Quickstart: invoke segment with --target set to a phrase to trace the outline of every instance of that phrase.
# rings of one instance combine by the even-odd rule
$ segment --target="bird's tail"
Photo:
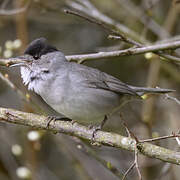
[[[142,87],[128,86],[132,89],[135,90],[138,95],[141,96],[145,95],[146,94],[151,94],[164,93],[168,93],[173,92],[176,90],[169,89],[157,88],[159,87],[155,88]]]

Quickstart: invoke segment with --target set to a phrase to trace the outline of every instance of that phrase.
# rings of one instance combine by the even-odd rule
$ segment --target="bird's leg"
[[[108,120],[107,116],[106,114],[103,120],[100,125],[91,126],[90,128],[93,129],[92,138],[93,142],[94,140],[94,138],[97,131],[102,129],[107,120]]]
[[[108,119],[107,115],[106,114],[103,120],[100,125],[100,129],[102,129],[104,125],[107,121]]]
[[[65,117],[51,116],[48,116],[47,121],[48,121],[46,127],[47,128],[48,128],[51,122],[54,121],[54,122],[59,120],[62,121],[73,121],[69,118]]]

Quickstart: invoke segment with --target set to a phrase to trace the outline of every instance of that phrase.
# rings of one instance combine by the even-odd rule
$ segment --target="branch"
[[[138,33],[135,32],[124,25],[118,22],[102,13],[88,0],[80,0],[76,1],[68,0],[66,2],[69,7],[83,13],[88,16],[93,18],[101,22],[102,22],[107,25],[123,34],[127,35],[133,39],[137,40],[138,42],[141,39]],[[144,42],[147,40],[143,39]]]
[[[180,105],[180,100],[177,99],[177,98],[170,96],[166,94],[166,96],[165,94],[166,99],[170,99],[174,101],[179,105]]]
[[[20,63],[24,62],[22,59],[18,58],[11,58],[7,59],[1,58],[0,61],[0,66],[4,66],[9,67],[11,65]]]
[[[114,20],[102,13],[88,0],[77,0],[77,2],[75,2],[71,0],[67,1],[67,3],[71,8],[84,14],[80,14],[76,12],[72,12],[69,14],[72,14],[80,17],[84,19],[99,25],[102,27],[105,26],[110,28],[111,30],[116,32],[115,34],[119,36],[120,36],[121,41],[123,41],[127,43],[133,44],[136,46],[141,47],[145,46],[142,44],[146,43],[147,45],[148,41],[138,34],[124,25]],[[180,61],[180,58],[170,55],[158,52],[155,53],[162,57],[173,61],[176,62]],[[108,29],[106,28],[105,28],[106,30]]]
[[[162,53],[158,51],[161,51],[169,49],[176,49],[180,47],[180,41],[174,41],[176,42],[171,42],[160,44],[158,44],[146,46],[134,48],[131,48],[123,50],[107,52],[102,52],[89,54],[79,55],[66,56],[66,58],[70,61],[74,60],[80,62],[82,62],[86,60],[91,60],[105,58],[116,57],[121,56],[125,56],[134,55],[143,54],[149,52],[155,52]],[[180,63],[180,59],[174,59],[173,61]]]
[[[98,21],[89,17],[85,16],[82,14],[81,14],[78,12],[66,9],[64,11],[65,13],[74,15],[84,19],[92,23],[96,24],[100,26],[110,33],[111,33],[118,36],[118,39],[132,45],[137,45],[135,46],[140,47],[141,45],[141,44],[131,39],[126,37],[117,31],[111,28],[105,24],[100,21]],[[111,37],[112,36],[108,37],[111,38]]]
[[[127,49],[116,51],[107,52],[89,53],[91,54],[76,55],[66,56],[66,58],[70,61],[76,61],[80,63],[81,63],[86,60],[92,60],[96,59],[107,58],[123,56],[135,55],[142,54],[149,52],[156,52],[161,53],[161,51],[166,50],[171,50],[175,49],[180,48],[180,41],[175,41],[173,42],[169,42],[161,44],[157,44],[146,46],[139,47],[135,47]],[[24,62],[20,59],[15,58],[12,58],[8,59],[0,59],[0,65],[3,66],[7,66],[7,67],[13,64]],[[179,59],[174,59],[174,61],[179,63],[180,61]]]
[[[114,31],[115,29],[116,33],[114,33],[119,35],[121,40],[127,43],[133,44],[139,47],[143,47],[143,44],[149,42],[145,39],[144,39],[138,34],[124,25],[114,20],[102,13],[94,6],[93,6],[89,0],[77,0],[77,2],[75,2],[71,0],[70,0],[66,2],[69,6],[79,12],[84,13],[84,15],[80,14],[75,12],[75,13],[72,12],[71,14],[78,16],[103,27],[102,25],[103,23],[106,27],[108,26]],[[155,53],[162,57],[170,60],[176,62],[180,62],[180,58],[160,52],[157,52]],[[124,36],[127,35],[128,37]]]
[[[30,113],[26,113],[24,112],[6,108],[0,108],[0,121],[4,121],[10,123],[23,125],[31,127],[38,129],[45,129],[54,132],[62,133],[88,140],[92,139],[93,130],[81,125],[77,123],[66,122],[64,121],[59,121],[51,122],[47,128],[47,118],[46,116],[42,116]],[[143,154],[149,157],[161,160],[167,162],[175,164],[180,165],[180,153],[159,146],[153,145],[149,143],[138,143],[137,146],[139,153]],[[117,147],[115,148],[120,148],[131,151],[135,151],[136,146],[135,148],[136,141],[131,138],[125,137],[115,133],[106,132],[102,131],[97,131],[96,135],[95,136],[95,142],[108,146]],[[180,136],[175,136],[178,137]]]
[[[89,22],[96,24],[100,26],[105,30],[114,35],[109,35],[109,38],[113,39],[117,39],[122,41],[140,48],[141,47],[147,47],[143,45],[143,43],[147,43],[148,41],[144,39],[144,40],[136,33],[120,23],[115,21],[109,17],[103,14],[90,3],[90,1],[86,0],[77,0],[77,2],[75,2],[70,0],[66,2],[71,8],[77,10],[75,11],[74,11],[67,9],[64,10],[65,13],[74,15],[84,19],[88,21]],[[81,57],[80,55],[76,55],[76,57],[71,57],[73,56],[67,57],[68,58],[77,61],[79,62],[77,63],[81,63],[85,60],[89,60],[91,59],[93,60],[97,58],[104,58],[104,56],[99,56],[96,54],[90,54],[91,56],[90,57],[86,55]],[[167,54],[163,52],[156,51],[155,54],[159,55],[159,56],[172,61],[178,63],[180,62],[180,57],[178,57],[171,55]],[[47,10],[56,11],[60,11],[56,8],[52,8],[43,4],[39,2],[37,2]],[[126,35],[132,37],[138,40],[134,40],[130,38],[125,36]],[[108,56],[107,54],[107,57],[115,57],[113,56]],[[125,51],[125,55],[128,55],[128,51],[127,54]],[[141,40],[141,43],[137,42]],[[124,52],[123,51],[121,56],[122,56]]]
[[[116,51],[107,52],[89,53],[91,54],[76,55],[66,56],[66,58],[70,61],[76,61],[79,63],[81,63],[86,60],[91,60],[98,59],[115,57],[124,56],[134,55],[143,54],[149,52],[156,52],[161,53],[160,51],[171,49],[169,50],[180,48],[180,41],[175,41],[173,42],[169,42],[161,44],[156,44],[147,46],[130,48],[128,49]],[[16,58],[11,58],[7,59],[0,59],[0,66],[10,66],[10,65],[19,63],[24,62],[24,58],[23,60]],[[179,59],[174,59],[174,61],[179,63],[180,61]]]

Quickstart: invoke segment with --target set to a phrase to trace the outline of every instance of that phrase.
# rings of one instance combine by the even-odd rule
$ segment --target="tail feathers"
[[[136,92],[139,96],[143,96],[145,94],[150,94],[165,93],[170,93],[176,91],[171,89],[156,88],[151,88],[141,87],[129,86],[130,88],[136,91]]]

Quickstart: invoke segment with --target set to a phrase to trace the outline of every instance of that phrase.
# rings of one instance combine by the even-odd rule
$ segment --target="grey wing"
[[[139,96],[136,92],[136,91],[131,88],[126,84],[122,82],[118,79],[112,76],[105,73],[103,73],[105,77],[105,82],[108,86],[110,90],[115,92],[117,93],[131,95],[135,96]]]
[[[137,96],[139,95],[131,88],[126,84],[122,82],[118,79],[106,73],[102,72],[97,69],[82,65],[78,64],[74,65],[78,67],[74,68],[79,70],[78,71],[78,72],[82,79],[81,78],[81,83],[84,83],[85,86],[91,88],[101,89],[110,91],[114,92],[118,94],[123,94]]]

